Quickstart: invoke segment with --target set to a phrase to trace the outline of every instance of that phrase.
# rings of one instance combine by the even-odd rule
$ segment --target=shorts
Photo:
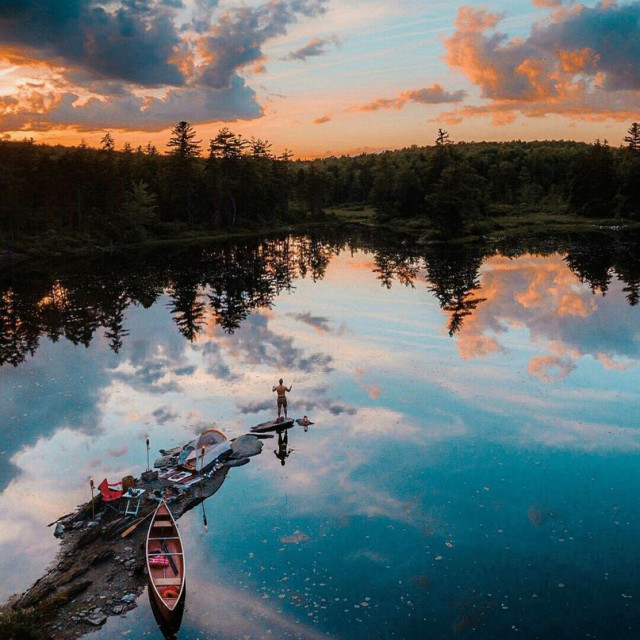
[[[286,407],[287,405],[287,400],[285,396],[279,396],[277,399],[277,406]]]

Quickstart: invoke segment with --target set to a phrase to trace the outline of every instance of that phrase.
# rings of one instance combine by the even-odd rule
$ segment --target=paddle
[[[166,543],[167,542],[163,540],[161,547],[162,551],[166,554],[169,560],[170,565],[173,571],[176,576],[178,575],[178,569],[175,562],[170,554],[169,548],[168,547]]]
[[[137,521],[123,532],[120,535],[121,538],[124,538],[137,528],[138,525],[140,524],[149,517],[155,513],[155,510],[152,510],[152,511],[142,518]]]

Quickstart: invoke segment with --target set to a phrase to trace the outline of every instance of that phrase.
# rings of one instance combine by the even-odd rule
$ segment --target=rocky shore
[[[128,515],[107,505],[99,496],[51,524],[61,539],[60,547],[53,563],[44,575],[22,594],[13,596],[0,610],[0,637],[4,640],[28,640],[32,639],[67,640],[77,638],[102,626],[110,615],[123,615],[134,607],[147,582],[144,546],[150,517],[162,499],[167,502],[176,520],[216,492],[222,485],[231,467],[244,465],[262,449],[262,442],[255,435],[245,435],[232,441],[230,455],[194,484],[184,488],[162,477],[149,479],[149,474],[145,473],[135,480],[135,489],[144,489],[137,514]]]

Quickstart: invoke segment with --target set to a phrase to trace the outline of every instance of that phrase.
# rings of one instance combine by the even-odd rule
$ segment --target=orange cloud
[[[323,116],[318,118],[314,120],[314,124],[324,124],[331,121],[332,119],[333,118],[329,115],[325,115]]]
[[[633,365],[630,363],[621,363],[615,361],[604,353],[598,353],[595,357],[603,366],[606,369],[610,370],[625,371],[630,369]]]
[[[380,98],[365,104],[352,106],[347,110],[354,112],[366,112],[377,111],[383,109],[395,109],[400,110],[408,103],[431,104],[452,103],[462,101],[467,95],[467,91],[461,90],[450,92],[445,90],[443,86],[438,83],[435,83],[430,86],[425,88],[400,92],[395,98]]]
[[[494,353],[505,352],[505,349],[499,344],[495,338],[478,334],[473,334],[458,343],[458,351],[461,358],[465,360],[470,360],[476,358],[484,358]]]
[[[538,356],[532,358],[528,366],[528,372],[546,382],[558,382],[564,379],[576,366],[574,362],[570,360],[561,358],[554,356]]]
[[[532,0],[532,5],[542,8],[549,8],[560,7],[562,3],[562,0]]]
[[[566,73],[575,74],[590,68],[596,68],[600,56],[590,48],[586,47],[578,50],[565,51],[561,50],[557,52],[561,67]]]
[[[446,51],[445,60],[450,67],[458,69],[473,83],[478,86],[488,103],[441,113],[435,121],[451,124],[473,116],[488,116],[498,125],[512,122],[517,114],[538,118],[550,114],[559,114],[568,118],[595,121],[613,120],[622,121],[635,118],[640,107],[640,80],[636,71],[634,42],[640,34],[638,23],[640,8],[637,4],[622,7],[614,3],[600,3],[592,9],[576,3],[563,8],[556,0],[539,0],[536,6],[560,8],[545,20],[534,25],[528,37],[511,39],[505,34],[494,31],[503,15],[467,6],[459,9],[454,34],[443,40]],[[624,95],[610,93],[626,90]]]
[[[456,339],[459,354],[462,359],[484,358],[504,350],[495,332],[506,326],[527,326],[535,335],[546,330],[553,353],[552,360],[533,360],[530,372],[546,379],[551,379],[553,368],[568,373],[567,362],[580,358],[581,352],[576,349],[572,350],[561,340],[557,341],[552,329],[559,329],[558,321],[563,318],[587,317],[598,310],[587,288],[580,288],[578,279],[561,258],[528,256],[513,260],[496,256],[485,262],[481,279],[481,293],[485,301],[465,321],[465,325]]]
[[[557,316],[572,316],[587,317],[593,309],[578,295],[573,293],[562,295],[558,303],[557,310]]]

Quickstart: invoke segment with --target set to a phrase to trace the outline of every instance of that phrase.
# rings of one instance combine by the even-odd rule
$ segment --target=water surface
[[[214,425],[232,438],[276,414],[272,386],[280,376],[293,385],[288,411],[293,418],[308,414],[314,426],[289,430],[287,445],[266,439],[263,453],[246,466],[231,470],[221,490],[205,503],[208,531],[199,508],[179,521],[186,545],[188,571],[187,602],[179,638],[319,638],[517,637],[544,638],[635,637],[639,628],[637,540],[640,534],[639,267],[634,243],[540,245],[524,249],[448,248],[354,238],[290,237],[232,246],[199,248],[135,261],[113,260],[61,267],[45,275],[34,268],[6,274],[2,282],[0,391],[3,410],[0,479],[0,565],[3,597],[29,587],[52,559],[58,544],[47,524],[90,498],[88,477],[117,479],[146,467],[145,435],[150,436],[152,452],[184,443],[205,426]],[[161,638],[144,593],[134,613],[110,619],[95,638]]]

